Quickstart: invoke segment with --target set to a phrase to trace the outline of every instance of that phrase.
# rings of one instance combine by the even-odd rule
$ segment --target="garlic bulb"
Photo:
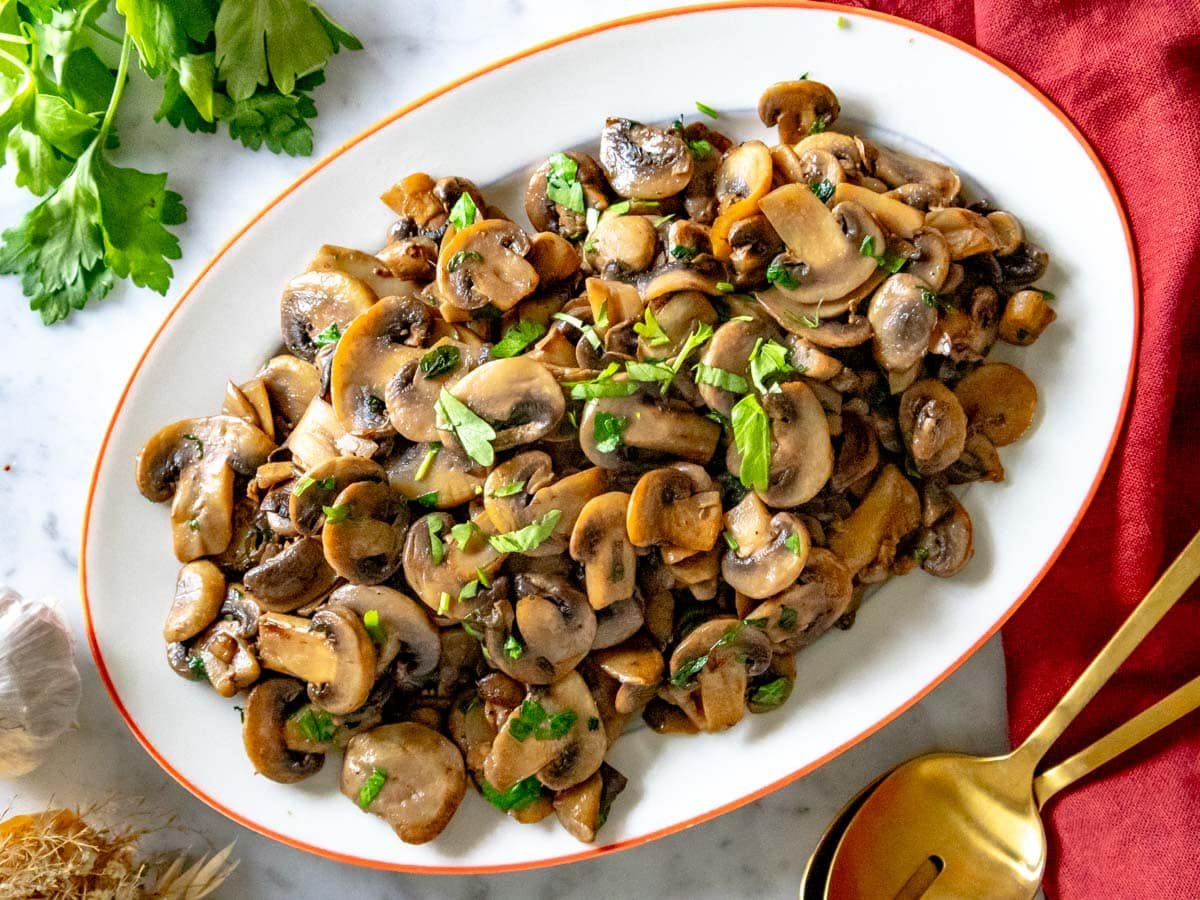
[[[12,591],[0,590],[0,776],[20,776],[35,769],[42,761],[42,754],[74,723],[81,696],[81,680],[73,660],[73,640],[67,625],[59,614],[42,603],[26,599]]]

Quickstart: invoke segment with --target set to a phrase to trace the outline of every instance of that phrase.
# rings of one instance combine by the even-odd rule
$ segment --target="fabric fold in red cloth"
[[[1018,743],[1056,702],[1200,525],[1200,319],[1195,312],[1200,285],[1200,205],[1196,183],[1200,167],[1200,4],[1192,0],[1040,0],[1032,3],[1013,0],[887,0],[850,5],[892,13],[950,34],[976,46],[1020,73],[1056,103],[1087,137],[1114,178],[1132,223],[1142,288],[1141,331],[1132,401],[1113,460],[1092,505],[1060,559],[1003,631],[1009,683],[1010,736]],[[1056,799],[1047,810],[1051,857],[1044,888],[1049,897],[1070,900],[1105,897],[1154,900],[1200,897],[1200,713],[1192,715]],[[1058,759],[1103,734],[1200,672],[1200,591],[1190,591],[1051,752]],[[1106,297],[1073,297],[1066,289],[1059,304],[1104,304]]]

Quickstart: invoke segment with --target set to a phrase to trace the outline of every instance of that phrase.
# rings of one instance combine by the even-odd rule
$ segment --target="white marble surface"
[[[172,817],[187,830],[167,832],[160,842],[203,850],[237,840],[241,867],[220,896],[233,898],[320,897],[342,890],[353,896],[541,897],[576,896],[793,896],[803,863],[828,819],[855,790],[881,770],[907,756],[939,746],[985,752],[1005,747],[1004,671],[998,640],[993,640],[946,682],[900,719],[804,780],[719,819],[631,851],[563,868],[511,875],[436,878],[363,870],[308,856],[240,828],[204,806],[166,776],[139,748],[108,702],[84,645],[77,650],[85,687],[78,728],[63,740],[40,770],[18,781],[0,781],[0,807],[20,811],[120,798],[117,809],[143,798],[137,813],[144,822]],[[77,584],[79,534],[86,488],[102,432],[137,356],[169,308],[168,299],[121,286],[101,304],[52,329],[42,327],[11,279],[3,279],[0,293],[0,482],[0,580],[29,595],[55,598],[83,642]],[[367,51],[336,57],[318,97],[317,156],[324,154],[395,107],[497,57],[591,23],[662,6],[650,0],[524,2],[407,0],[380,16],[381,3],[326,0],[327,7],[365,40]],[[186,257],[176,265],[175,288],[183,288],[230,233],[307,167],[308,161],[243,152],[223,137],[195,136],[148,123],[149,98],[135,84],[122,114],[123,147],[142,169],[167,168],[190,209],[189,222],[179,230]],[[28,196],[12,187],[9,175],[0,188],[0,224],[14,222],[29,204]]]

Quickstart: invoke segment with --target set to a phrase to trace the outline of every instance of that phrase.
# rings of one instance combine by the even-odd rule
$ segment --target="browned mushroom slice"
[[[907,265],[907,272],[925,282],[933,292],[941,291],[946,284],[952,263],[949,245],[939,231],[931,228],[922,228],[912,239],[917,255],[915,259],[911,259]]]
[[[670,658],[670,682],[674,689],[673,697],[701,731],[719,732],[734,725],[744,716],[749,679],[765,670],[771,661],[771,644],[764,632],[733,617],[718,616],[705,622],[694,629],[678,644]]]
[[[778,593],[794,583],[805,566],[810,546],[809,534],[803,524],[790,513],[780,512],[772,516],[755,494],[748,494],[737,507],[726,514],[725,522],[733,543],[722,557],[721,572],[726,583],[745,596],[755,599],[762,599]]]
[[[599,726],[599,710],[583,678],[577,673],[572,672],[553,684],[545,687],[532,687],[526,700],[504,723],[485,762],[484,771],[487,782],[497,790],[503,791],[536,773],[542,783],[553,790],[564,790],[584,781],[599,769],[608,746],[607,736]]]
[[[872,336],[872,329],[867,317],[852,316],[845,320],[808,319],[806,324],[802,323],[794,332],[809,342],[820,347],[831,349],[841,349],[860,345],[870,340]]]
[[[221,412],[226,415],[231,415],[242,419],[252,426],[261,429],[270,439],[275,440],[274,423],[268,395],[261,379],[255,378],[239,386],[230,381],[227,385]]]
[[[473,370],[449,390],[452,394],[494,428],[496,435],[492,443],[495,450],[500,451],[541,439],[555,429],[565,413],[566,403],[561,387],[545,367],[532,359],[521,357],[492,360]]]
[[[868,148],[861,139],[841,132],[827,130],[803,137],[794,147],[795,153],[802,158],[809,152],[818,151],[829,153],[837,159],[846,177],[860,182],[866,173],[867,161],[865,152]]]
[[[615,709],[618,713],[629,714],[637,712],[649,702],[662,682],[665,670],[665,663],[661,652],[645,636],[633,638],[621,645],[594,652],[594,658],[598,667],[609,676],[616,679],[621,684],[614,699]]]
[[[390,484],[409,500],[419,500],[440,509],[454,508],[470,501],[483,489],[485,468],[479,466],[458,447],[437,442],[413,444],[387,461],[387,476]]]
[[[958,459],[963,450],[967,434],[967,418],[955,394],[941,382],[933,379],[923,379],[910,386],[901,397],[898,414],[900,431],[908,452],[921,475],[926,476],[942,471]]]
[[[979,481],[999,482],[1004,480],[1005,472],[995,445],[982,433],[973,430],[968,433],[963,453],[958,460],[945,470],[947,480],[952,484],[958,484]]]
[[[995,289],[989,286],[979,286],[972,290],[964,308],[952,307],[944,309],[929,340],[929,351],[944,356],[954,361],[978,361],[983,359],[991,349],[997,336],[999,313],[999,297]]]
[[[875,357],[881,367],[890,372],[906,371],[924,357],[937,319],[936,306],[926,298],[931,294],[927,285],[912,275],[901,273],[889,277],[873,295],[867,317],[872,327]]]
[[[697,293],[710,296],[720,296],[723,292],[716,286],[726,278],[724,267],[712,257],[685,262],[671,262],[644,275],[639,280],[639,290],[645,302],[686,292]]]
[[[409,175],[392,186],[380,196],[381,201],[402,218],[410,220],[415,227],[421,229],[431,229],[444,222],[446,213],[445,207],[435,193],[436,181],[424,172],[417,172]]]
[[[299,682],[285,678],[269,678],[254,687],[247,698],[243,712],[243,741],[246,752],[256,772],[273,781],[286,784],[296,783],[314,775],[323,767],[324,755],[319,753],[293,753],[287,746],[284,739],[284,731],[290,708],[301,698],[304,688]]]
[[[484,761],[489,753],[498,729],[486,712],[484,704],[474,689],[468,689],[453,703],[447,716],[447,732],[462,753],[468,771],[477,779],[482,778]]]
[[[596,612],[597,630],[592,646],[592,650],[601,650],[618,644],[634,635],[644,623],[644,613],[641,601],[636,597],[625,600],[619,600]]]
[[[415,298],[387,297],[353,322],[338,341],[332,364],[330,394],[335,413],[345,429],[354,434],[370,437],[388,435],[392,430],[385,399],[388,386],[396,372],[406,363],[420,359],[424,353],[418,342],[428,333],[432,321],[430,309]]]
[[[778,330],[771,325],[758,320],[750,321],[729,321],[717,328],[709,342],[705,346],[699,361],[707,366],[721,369],[737,376],[749,384],[750,378],[750,367],[749,358],[759,342],[778,341],[780,337]],[[714,384],[701,383],[698,387],[700,397],[708,407],[728,416],[733,405],[739,398],[738,394]]]
[[[667,360],[675,356],[700,323],[716,326],[718,318],[716,311],[707,296],[694,290],[684,290],[670,294],[664,299],[659,299],[650,303],[650,314],[659,326],[658,330],[651,329],[638,337],[638,359]]]
[[[861,140],[871,162],[872,174],[894,189],[913,182],[926,185],[934,191],[941,207],[956,198],[961,188],[961,180],[953,170],[939,163],[906,154],[887,147]]]
[[[769,149],[761,141],[747,141],[730,150],[723,158],[717,172],[714,186],[718,212],[723,215],[729,212],[735,205],[752,198],[756,201],[770,190],[773,173],[773,165]]]
[[[842,559],[854,574],[877,560],[889,566],[900,541],[920,525],[920,501],[914,488],[895,466],[889,464],[883,468],[861,503],[846,520],[833,526],[828,541],[829,548]]]
[[[410,296],[416,293],[416,285],[407,280],[397,277],[383,260],[365,252],[350,248],[326,244],[321,247],[309,265],[309,271],[338,271],[354,277],[366,284],[378,298],[391,296]]]
[[[805,568],[796,583],[777,595],[765,601],[747,613],[747,623],[761,624],[772,643],[792,653],[806,646],[830,628],[849,609],[853,594],[852,575],[847,565],[834,553],[826,549],[814,547],[809,552]]]
[[[343,334],[355,318],[370,309],[377,299],[375,293],[361,280],[339,271],[310,271],[297,276],[290,281],[284,291],[281,302],[281,328],[283,340],[289,351],[304,360],[313,361],[318,348],[317,339],[319,335]]]
[[[592,271],[611,278],[625,277],[645,271],[653,261],[658,242],[657,232],[647,217],[636,215],[603,215],[584,246],[584,258]]]
[[[380,726],[356,736],[347,745],[340,781],[341,791],[363,809],[384,819],[405,843],[420,844],[430,841],[443,831],[461,802],[466,790],[466,778],[462,756],[453,743],[439,733],[417,723],[406,722]]]
[[[750,287],[761,283],[771,260],[784,249],[783,242],[762,213],[756,213],[731,224],[727,238],[730,249],[728,261],[734,272],[734,284],[740,287]]]
[[[1022,290],[1011,296],[1006,303],[1004,312],[999,324],[999,335],[1004,341],[1021,346],[1032,344],[1057,317],[1055,311],[1047,304],[1045,292],[1037,290]]]
[[[823,131],[836,120],[840,112],[840,106],[836,96],[829,87],[819,82],[806,79],[802,80],[778,82],[768,87],[761,96],[758,107],[759,119],[768,127],[778,126],[781,143],[792,145],[813,131]]]
[[[598,322],[606,316],[609,323],[608,327],[599,324],[595,326],[598,334],[606,336],[609,328],[641,319],[644,313],[644,302],[635,286],[627,283],[592,277],[586,280],[585,285],[593,321]]]
[[[669,549],[675,549],[679,552],[690,554],[680,559],[667,563],[666,568],[674,578],[676,589],[688,589],[697,600],[712,600],[716,595],[720,565],[720,552],[716,549],[700,552],[677,548],[664,548],[664,560]]]
[[[346,585],[333,592],[329,600],[329,606],[350,608],[361,619],[376,648],[376,678],[382,675],[395,664],[395,679],[403,686],[417,686],[436,669],[440,656],[440,643],[437,629],[429,619],[423,607],[406,595],[391,587]]]
[[[272,612],[264,613],[259,619],[258,649],[263,666],[307,681],[309,698],[323,709],[336,714],[349,713],[361,707],[367,698],[374,680],[376,657],[372,642],[358,616],[345,608],[323,608],[315,613],[311,620]]]
[[[225,578],[219,568],[208,560],[197,560],[184,565],[177,576],[174,597],[163,630],[164,639],[168,641],[185,641],[198,634],[216,619],[225,595]]]
[[[750,713],[761,714],[775,710],[785,703],[792,693],[795,684],[796,674],[795,656],[787,651],[773,655],[770,667],[750,684],[747,705]]]
[[[558,680],[573,669],[591,649],[596,632],[596,617],[584,594],[573,588],[564,577],[530,574],[515,575],[513,582],[514,605],[502,600],[483,620],[485,627],[485,642],[493,664],[512,677],[527,684],[543,684]]]
[[[383,249],[378,252],[377,257],[399,278],[421,285],[426,285],[436,277],[437,245],[430,237],[391,238]]]
[[[461,230],[442,249],[438,265],[437,288],[443,303],[443,315],[450,309],[461,313],[454,320],[466,319],[465,313],[487,306],[503,312],[534,292],[538,284],[538,273],[526,258],[531,248],[529,237],[514,223],[497,219],[486,219]]]
[[[875,470],[880,460],[879,444],[871,420],[860,411],[846,409],[842,414],[842,439],[830,485],[837,491],[842,492]]]
[[[939,577],[952,577],[962,571],[973,556],[973,528],[971,519],[965,507],[953,495],[949,495],[952,503],[952,508],[931,526],[922,530],[913,551],[913,556],[925,571]]]
[[[386,482],[358,482],[350,485],[338,495],[326,516],[326,522],[322,530],[322,540],[325,558],[333,569],[352,584],[367,585],[378,584],[390,577],[400,566],[403,546],[403,530],[407,523],[407,507],[402,496]]]
[[[289,434],[299,421],[312,401],[321,391],[320,376],[315,366],[294,356],[283,354],[271,358],[255,376],[261,380],[269,398],[274,417],[278,440]]]
[[[632,463],[644,463],[667,458],[680,458],[697,463],[707,463],[712,457],[721,434],[720,425],[700,415],[688,404],[664,398],[636,395],[629,397],[605,398],[588,402],[580,421],[579,440],[581,448],[588,459],[598,466],[610,469],[620,469]],[[620,444],[612,449],[600,450],[596,435],[596,423],[599,416],[612,416],[622,421],[623,427]]]
[[[691,179],[693,171],[693,155],[679,133],[621,118],[609,118],[601,134],[599,160],[614,191],[622,197],[655,200],[666,198],[683,190]]]
[[[827,382],[836,377],[844,368],[842,362],[822,350],[813,342],[797,334],[788,333],[783,340],[789,350],[790,362],[799,372],[812,381],[819,382]]]
[[[526,191],[524,204],[526,213],[532,225],[539,231],[551,231],[571,240],[581,238],[587,230],[584,212],[558,203],[550,199],[547,191],[549,179],[558,154],[542,163],[532,174]],[[576,163],[575,180],[582,185],[585,208],[605,209],[607,205],[604,175],[596,161],[586,154],[575,152],[561,154]]]
[[[478,606],[474,596],[463,595],[464,589],[474,581],[478,587],[498,573],[504,559],[486,540],[469,540],[465,548],[450,536],[455,520],[447,513],[433,513],[415,521],[408,530],[403,552],[403,570],[406,581],[421,602],[442,617],[460,622]]]
[[[896,199],[861,186],[848,183],[837,184],[832,200],[836,204],[846,201],[852,201],[862,206],[889,232],[911,240],[925,224],[926,214]]]
[[[338,420],[331,405],[319,396],[315,396],[283,445],[290,453],[296,469],[302,472],[313,469],[341,455],[340,446],[349,436]]]
[[[498,532],[514,531],[530,523],[536,516],[530,514],[529,508],[537,491],[553,482],[553,463],[549,455],[541,451],[534,450],[519,453],[499,464],[489,472],[483,488],[483,503],[492,524]]]
[[[584,580],[589,601],[594,609],[603,609],[618,601],[630,598],[634,592],[637,560],[634,549],[627,535],[625,524],[631,495],[621,492],[610,492],[594,497],[585,504],[580,512],[571,535],[570,544],[570,556],[584,566]]]
[[[995,233],[990,222],[982,215],[960,207],[935,209],[926,214],[926,226],[940,232],[947,242],[952,260],[958,260],[984,253],[991,253],[997,249],[998,243]]]
[[[816,495],[829,479],[833,469],[833,453],[827,417],[812,389],[805,383],[797,381],[780,385],[780,391],[764,395],[760,400],[769,420],[772,445],[768,487],[758,493],[765,503],[775,508],[790,508],[806,502]],[[734,442],[730,442],[726,460],[728,470],[736,475],[741,469],[742,456]]]
[[[139,491],[148,499],[158,503],[173,498],[171,514],[173,544],[176,557],[182,562],[220,553],[227,547],[232,536],[234,474],[252,475],[275,447],[273,442],[260,430],[233,416],[212,416],[207,418],[185,419],[164,427],[148,440],[138,455],[135,478]]]
[[[531,244],[527,259],[537,273],[539,282],[543,287],[572,278],[580,269],[580,257],[576,248],[569,241],[557,234],[547,231],[536,233],[531,239]]]
[[[290,612],[314,602],[330,591],[337,582],[337,574],[326,561],[321,541],[314,537],[302,536],[247,571],[244,576],[245,585],[263,609],[279,612]]]
[[[697,465],[677,464],[648,472],[639,479],[629,499],[626,523],[629,539],[636,547],[671,546],[696,551],[710,550],[715,544],[721,531],[722,515],[720,494],[707,474]]]
[[[432,347],[404,360],[386,385],[385,398],[389,420],[396,432],[408,440],[426,442],[439,440],[442,436],[437,427],[435,406],[441,390],[455,385],[482,361],[484,354],[482,348],[474,348],[465,343],[448,338],[444,338],[437,341]]]
[[[354,457],[336,457],[312,469],[293,486],[289,503],[289,517],[294,527],[304,534],[314,534],[320,530],[325,520],[324,507],[332,506],[336,497],[351,484],[364,481],[386,483],[386,474],[380,465],[372,460]]]
[[[977,429],[995,446],[1005,446],[1019,439],[1029,427],[1036,411],[1038,398],[1036,386],[1021,369],[1006,363],[995,362],[984,364],[964,377],[954,390],[972,428]]]
[[[600,769],[586,780],[566,790],[557,792],[553,802],[553,807],[560,823],[575,838],[586,843],[594,841],[597,833],[607,821],[613,802],[627,784],[627,780],[620,772],[603,762]]]

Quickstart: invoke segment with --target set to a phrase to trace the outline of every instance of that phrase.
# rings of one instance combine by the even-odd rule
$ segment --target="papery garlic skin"
[[[11,590],[0,589],[0,776],[12,777],[26,774],[41,765],[45,751],[75,722],[81,696],[81,680],[73,659],[73,640],[67,624],[60,614],[38,601],[30,600]]]

